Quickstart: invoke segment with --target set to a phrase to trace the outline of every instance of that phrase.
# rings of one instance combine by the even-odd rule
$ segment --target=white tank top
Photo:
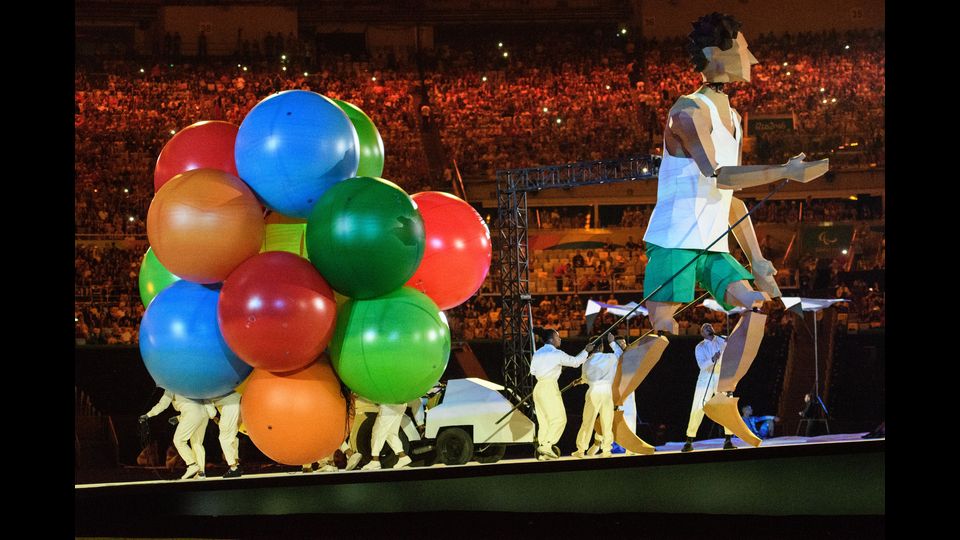
[[[643,238],[647,242],[666,248],[704,249],[728,229],[732,190],[716,188],[716,178],[703,176],[694,159],[687,157],[676,157],[669,154],[664,143],[663,157],[659,171],[657,201]],[[697,99],[709,107],[713,129],[710,135],[716,152],[714,158],[719,167],[739,165],[739,150],[742,131],[736,120],[732,106],[730,110],[731,123],[735,128],[736,136],[732,135],[721,121],[716,106],[705,96],[695,93],[684,97]],[[729,238],[724,238],[709,248],[710,252],[729,252]]]

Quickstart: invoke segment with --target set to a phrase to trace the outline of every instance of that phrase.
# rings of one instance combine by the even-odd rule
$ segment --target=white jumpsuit
[[[703,406],[716,392],[720,373],[721,363],[719,356],[715,363],[712,359],[718,352],[722,353],[726,343],[723,337],[717,336],[712,340],[703,340],[696,347],[695,352],[696,360],[700,368],[692,404],[690,416],[686,434],[688,438],[695,438],[704,415]],[[724,427],[725,435],[732,435],[731,431]]]
[[[386,442],[396,454],[403,452],[403,448],[402,441],[398,435],[403,415],[408,404],[380,404],[377,417],[372,428],[371,451],[371,456],[378,456]]]
[[[205,470],[205,453],[203,442],[207,424],[211,416],[210,409],[200,402],[165,390],[160,400],[145,416],[152,417],[156,416],[165,410],[172,404],[175,410],[179,412],[179,421],[173,437],[173,443],[181,457],[187,466],[197,464],[201,472]]]
[[[220,413],[219,427],[219,440],[227,465],[232,468],[238,464],[238,450],[239,446],[238,431],[240,416],[240,407],[241,395],[235,391],[209,401],[213,404]]]
[[[531,374],[538,379],[533,391],[533,397],[537,420],[539,426],[537,436],[538,442],[542,450],[552,449],[561,436],[566,424],[566,414],[558,384],[558,379],[562,370],[562,366],[575,367],[581,366],[587,358],[587,350],[582,351],[575,357],[569,355],[550,344],[546,344],[535,352],[531,361]]]
[[[614,408],[612,386],[616,373],[617,363],[622,352],[618,344],[612,343],[613,353],[598,353],[591,355],[583,365],[583,378],[589,385],[585,398],[584,408],[581,426],[577,436],[577,449],[581,452],[585,452],[589,444],[597,416],[600,416],[602,441],[601,446],[602,452],[607,453],[611,452],[613,441],[613,426]]]

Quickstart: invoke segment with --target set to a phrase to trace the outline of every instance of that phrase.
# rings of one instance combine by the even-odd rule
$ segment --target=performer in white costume
[[[222,477],[226,478],[240,477],[242,473],[239,467],[239,442],[238,433],[240,417],[240,407],[241,395],[234,390],[225,395],[209,400],[219,413],[220,418],[217,422],[219,429],[219,441],[228,469]]]
[[[593,348],[590,344],[575,357],[571,356],[560,350],[561,339],[557,330],[551,329],[534,328],[534,332],[546,343],[542,347],[536,350],[531,360],[530,369],[537,382],[533,390],[533,397],[538,427],[537,437],[538,443],[538,460],[549,459],[557,459],[559,455],[552,448],[560,438],[566,424],[566,413],[558,383],[563,366],[578,367],[582,365]]]
[[[619,358],[626,343],[617,343],[613,334],[609,333],[607,337],[613,352],[608,353],[601,351],[590,355],[583,365],[581,378],[590,386],[586,393],[581,426],[577,436],[577,450],[573,453],[574,457],[584,458],[596,421],[599,414],[601,427],[601,444],[602,456],[607,457],[612,455],[614,406],[612,388]]]
[[[165,390],[159,402],[145,414],[140,417],[140,421],[144,422],[149,418],[156,416],[172,405],[179,413],[179,418],[172,442],[187,466],[187,470],[180,479],[187,479],[196,476],[205,478],[205,452],[203,443],[206,427],[210,418],[216,414],[216,410],[210,405]]]
[[[695,348],[696,361],[700,370],[698,377],[691,407],[691,411],[686,433],[686,441],[681,451],[686,452],[693,450],[693,443],[703,419],[703,406],[716,391],[719,376],[720,360],[726,341],[723,337],[716,335],[710,323],[704,323],[699,330],[704,339]],[[732,432],[725,428],[725,436],[724,449],[730,449],[735,448],[730,439]]]
[[[398,435],[403,415],[408,404],[380,404],[377,417],[372,428],[371,451],[371,461],[360,470],[366,470],[381,469],[379,455],[386,442],[399,458],[394,468],[406,467],[411,463],[412,459],[404,453],[402,442]]]

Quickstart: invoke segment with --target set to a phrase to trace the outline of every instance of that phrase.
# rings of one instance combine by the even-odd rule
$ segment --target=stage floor
[[[722,450],[723,438],[694,441],[694,452],[685,453],[681,452],[684,442],[671,442],[656,447],[656,453],[649,456],[615,454],[610,458],[593,457],[581,458],[565,455],[556,460],[539,461],[534,458],[504,459],[492,464],[483,464],[473,461],[463,465],[452,466],[441,464],[436,464],[429,467],[413,467],[398,469],[338,471],[304,473],[296,470],[292,471],[265,473],[245,473],[242,477],[226,479],[219,476],[211,476],[186,480],[171,479],[75,484],[78,490],[116,486],[151,485],[177,483],[202,483],[241,482],[245,480],[283,478],[298,476],[376,475],[388,472],[435,470],[439,469],[496,468],[513,464],[539,464],[547,467],[550,463],[567,462],[575,462],[582,463],[617,460],[637,458],[641,459],[672,454],[688,456],[715,453],[727,454],[735,452],[772,448],[793,447],[800,449],[807,446],[843,443],[864,443],[882,439],[861,439],[867,432],[845,434],[835,434],[812,437],[786,436],[770,438],[763,441],[760,447],[756,449],[736,437],[731,438],[737,450]],[[749,457],[748,453],[739,457]]]

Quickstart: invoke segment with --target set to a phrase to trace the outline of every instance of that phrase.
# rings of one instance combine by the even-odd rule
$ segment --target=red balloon
[[[275,372],[280,372],[298,369],[317,359],[328,345],[336,326],[336,304],[333,290],[308,260],[287,252],[271,251],[251,257],[238,266],[226,279],[221,291],[218,306],[218,318],[222,334],[227,344],[240,358],[253,367]]]
[[[324,358],[303,369],[292,373],[277,374],[256,368],[248,379],[241,401],[241,414],[248,436],[265,455],[278,462],[289,465],[300,465],[314,462],[331,455],[350,434],[345,399],[341,393],[339,382],[328,360]]]
[[[479,290],[489,271],[492,253],[489,229],[479,214],[466,201],[447,193],[430,191],[411,195],[424,221],[426,243],[423,258],[417,270],[406,284],[419,290],[435,301],[441,310],[449,309],[463,303]]]
[[[202,121],[191,125],[177,133],[167,142],[159,155],[155,170],[154,178],[155,192],[159,190],[166,182],[178,174],[200,168],[210,168],[220,170],[238,177],[234,156],[234,146],[239,127],[224,121]]]

